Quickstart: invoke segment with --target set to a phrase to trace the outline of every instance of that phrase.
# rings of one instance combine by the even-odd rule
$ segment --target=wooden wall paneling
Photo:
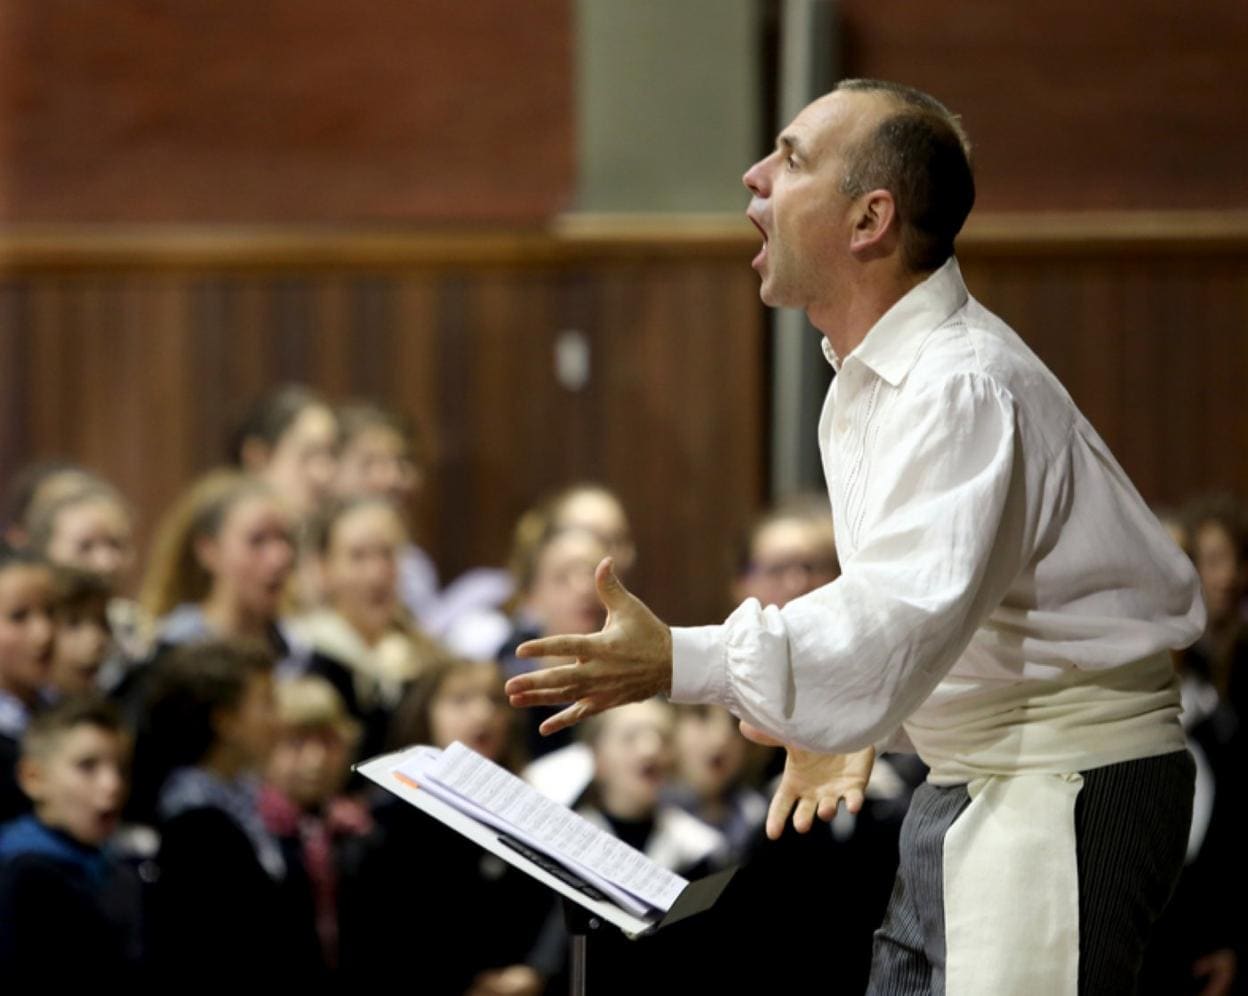
[[[98,417],[118,436],[112,477],[140,508],[140,538],[151,538],[158,512],[168,506],[196,471],[201,457],[196,432],[198,426],[211,422],[216,409],[206,407],[200,391],[212,381],[187,348],[191,335],[187,279],[182,275],[140,275],[129,289],[128,322],[117,360],[120,368],[110,382],[118,394],[111,409]],[[141,404],[128,397],[129,391],[139,395]]]
[[[341,398],[350,394],[353,384],[364,379],[365,374],[354,362],[354,356],[371,357],[386,349],[387,342],[378,350],[379,326],[356,324],[353,298],[359,287],[342,275],[327,274],[317,280],[312,288],[313,313],[316,317],[316,355],[317,373],[315,379],[331,397]]]
[[[351,371],[342,388],[343,392],[367,396],[392,396],[391,385],[393,358],[398,347],[396,342],[404,333],[396,324],[395,297],[397,283],[395,277],[365,274],[349,278],[349,337],[341,340],[340,358],[344,368]]]
[[[465,534],[477,535],[469,501],[473,483],[472,470],[465,456],[469,446],[469,429],[464,420],[472,389],[471,362],[473,351],[471,318],[469,305],[470,281],[466,275],[457,274],[439,282],[435,314],[437,342],[433,358],[438,380],[435,394],[437,405],[433,423],[438,441],[437,461],[431,467],[431,490],[443,496],[438,505],[430,551],[447,579],[455,575],[455,564],[448,561],[448,551],[458,548]]]
[[[28,357],[29,361],[27,402],[31,408],[31,445],[43,454],[53,456],[65,455],[69,441],[67,427],[73,424],[76,405],[76,386],[67,379],[64,365],[69,354],[67,344],[77,321],[76,296],[82,277],[64,277],[31,288],[30,313],[32,331]]]
[[[361,263],[239,266],[108,262],[16,267],[0,279],[0,391],[0,475],[38,456],[71,455],[109,475],[136,501],[146,529],[194,474],[220,460],[224,434],[239,405],[280,380],[302,377],[335,397],[370,394],[417,415],[432,441],[428,486],[414,510],[415,532],[449,577],[474,564],[502,562],[517,513],[544,492],[579,478],[597,478],[620,491],[635,521],[641,559],[633,583],[675,622],[715,620],[725,609],[726,562],[734,537],[765,496],[765,317],[757,302],[756,280],[736,243],[695,246],[674,254],[665,239],[624,249],[569,238],[519,247],[510,264],[497,255],[438,261],[436,254],[383,266],[373,255]],[[1034,244],[968,240],[960,254],[972,293],[1014,326],[1061,378],[1150,502],[1176,503],[1197,489],[1221,484],[1248,493],[1248,248],[1223,237],[1205,247],[1143,241],[1092,243],[1066,237]],[[592,344],[591,380],[584,392],[567,392],[554,376],[554,337],[569,327],[581,330]]]
[[[222,295],[224,307],[220,314],[225,324],[217,328],[205,327],[201,333],[218,337],[225,354],[227,380],[230,390],[220,414],[216,429],[219,459],[225,459],[225,435],[229,425],[240,417],[245,405],[273,385],[278,375],[271,312],[271,276],[262,272],[250,277],[231,274],[223,277]]]
[[[1014,326],[1055,372],[1149,501],[1175,504],[1199,489],[1221,486],[1248,491],[1244,451],[1248,446],[1248,410],[1243,402],[1243,387],[1248,381],[1248,320],[1248,268],[1237,252],[1212,257],[1166,254],[1125,255],[1082,252],[1031,259],[967,258],[965,268],[972,293]]]
[[[672,289],[677,296],[674,316],[678,322],[667,334],[679,337],[666,387],[680,403],[671,412],[681,444],[680,463],[670,483],[669,507],[675,514],[675,527],[683,531],[677,546],[684,551],[678,574],[689,590],[684,601],[697,608],[694,622],[718,621],[716,609],[724,604],[727,581],[723,572],[725,537],[731,537],[738,507],[737,495],[717,493],[712,483],[719,472],[733,477],[744,456],[746,475],[757,475],[760,468],[749,465],[748,455],[733,438],[740,416],[765,425],[767,412],[735,393],[728,362],[742,345],[722,299],[725,288],[718,286],[711,267],[691,260]],[[754,479],[756,486],[765,491],[765,482]]]
[[[1151,493],[1159,495],[1182,495],[1187,487],[1206,488],[1218,460],[1217,449],[1224,437],[1214,427],[1221,416],[1219,399],[1210,392],[1211,353],[1223,351],[1225,343],[1219,343],[1221,329],[1215,317],[1202,306],[1202,264],[1189,260],[1167,260],[1153,278],[1153,349],[1149,351],[1157,392],[1150,398],[1141,394],[1132,400],[1134,410],[1160,398],[1165,412],[1161,423],[1152,479],[1147,482]]]
[[[558,278],[542,270],[510,274],[491,270],[474,277],[467,302],[465,335],[470,348],[464,360],[470,364],[471,378],[455,418],[462,431],[456,456],[470,476],[464,507],[470,512],[471,536],[461,535],[460,550],[474,554],[477,562],[503,562],[512,525],[520,510],[567,475],[569,464],[576,462],[592,402],[583,394],[570,394],[554,381],[552,351],[560,323]]]
[[[696,600],[701,591],[688,583],[689,574],[697,568],[689,563],[697,540],[690,535],[690,523],[684,498],[690,483],[690,453],[684,428],[678,423],[683,413],[694,419],[707,398],[686,362],[693,333],[680,306],[679,291],[669,269],[656,267],[654,274],[637,267],[628,273],[628,305],[616,317],[611,334],[619,349],[633,349],[637,356],[635,391],[638,403],[617,410],[615,444],[610,450],[621,467],[630,467],[630,508],[646,510],[663,509],[661,516],[635,511],[639,558],[636,584],[658,611],[668,610],[682,593],[687,604]]]
[[[1178,369],[1163,361],[1166,333],[1157,323],[1160,289],[1149,267],[1137,264],[1123,268],[1124,296],[1122,322],[1127,348],[1120,356],[1126,409],[1121,437],[1106,439],[1142,494],[1152,502],[1168,502],[1173,493],[1165,487],[1165,465],[1174,465],[1162,451],[1167,445],[1167,426],[1174,410],[1189,403],[1186,393],[1189,387],[1177,376]]]
[[[183,304],[187,312],[187,326],[180,339],[186,362],[195,372],[193,388],[202,417],[190,429],[191,457],[195,474],[227,462],[227,435],[245,400],[258,392],[267,378],[267,369],[258,356],[264,335],[260,329],[247,330],[242,320],[244,292],[237,278],[210,273],[189,279],[181,288]]]
[[[76,451],[108,454],[113,470],[120,439],[116,420],[110,417],[120,385],[136,380],[143,367],[133,368],[129,377],[118,377],[125,371],[126,343],[134,318],[133,311],[147,290],[137,280],[118,282],[96,277],[84,282],[81,289],[80,319],[73,331],[72,339],[66,343],[67,354],[64,358],[67,380],[74,385],[74,401],[77,407],[67,430],[67,443]]]
[[[691,542],[689,523],[681,499],[689,480],[688,456],[685,435],[676,421],[682,410],[695,410],[704,398],[683,368],[687,344],[692,334],[673,291],[674,280],[668,267],[639,264],[623,269],[612,309],[601,316],[614,357],[631,354],[627,379],[614,386],[611,394],[622,393],[625,397],[608,401],[612,430],[605,448],[611,455],[614,481],[634,518],[638,556],[633,584],[660,613],[683,594],[688,602],[699,593],[687,585]]]
[[[468,516],[460,521],[459,546],[462,556],[469,551],[497,563],[504,557],[510,528],[520,510],[541,490],[539,482],[562,477],[569,446],[569,434],[577,413],[555,396],[547,360],[554,319],[552,289],[532,273],[507,274],[492,270],[472,276],[465,304],[464,353],[460,354],[468,368],[466,390],[455,399],[454,421],[458,427],[455,461],[465,472],[465,491],[457,497]]]
[[[719,591],[707,595],[701,609],[706,622],[734,608],[728,591],[735,567],[735,543],[769,496],[768,414],[770,410],[770,324],[760,325],[751,320],[760,310],[757,281],[752,270],[733,263],[707,275],[709,293],[718,304],[718,315],[710,331],[710,350],[723,392],[716,444],[717,452],[728,455],[739,468],[735,476],[741,481],[723,496],[712,494],[704,500],[713,501],[722,511],[713,539],[719,558],[718,578],[722,579]],[[808,363],[825,364],[818,337],[812,336],[806,344]],[[719,329],[734,329],[731,343],[724,349]],[[714,481],[713,470],[708,466],[698,479]]]
[[[29,356],[30,337],[29,296],[27,285],[14,280],[0,279],[0,488],[5,487],[30,452],[30,409],[28,394],[30,361]]]
[[[1077,378],[1080,382],[1097,384],[1095,391],[1089,392],[1089,406],[1085,413],[1100,435],[1105,438],[1120,438],[1123,433],[1124,402],[1121,365],[1116,361],[1124,348],[1119,268],[1108,259],[1102,269],[1095,270],[1085,267],[1071,267],[1068,274],[1074,290],[1074,311],[1065,319],[1077,338],[1069,343]]]
[[[276,277],[272,290],[270,319],[273,327],[267,332],[272,343],[276,370],[282,378],[302,382],[315,383],[317,370],[316,356],[317,324],[319,316],[314,309],[313,278],[303,274],[283,275]]]
[[[417,273],[397,275],[393,295],[393,314],[395,326],[394,353],[388,365],[390,375],[377,395],[415,419],[427,462],[420,490],[413,504],[413,535],[424,546],[440,545],[437,524],[445,521],[447,510],[440,500],[441,490],[432,474],[432,469],[439,466],[443,443],[439,420],[439,388],[441,376],[437,363],[439,336],[437,312],[438,287],[431,276]]]
[[[635,584],[658,609],[685,621],[706,622],[719,614],[724,603],[726,582],[722,567],[735,525],[753,510],[765,488],[760,441],[766,417],[762,404],[761,323],[755,295],[743,311],[741,286],[754,284],[751,272],[732,277],[734,264],[685,262],[647,269],[627,268],[604,277],[599,315],[610,330],[614,372],[604,423],[605,449],[628,474],[617,474],[617,487],[635,514],[640,557]]]
[[[1224,259],[1215,261],[1205,273],[1203,282],[1204,310],[1216,331],[1216,341],[1222,345],[1206,354],[1210,392],[1217,400],[1223,423],[1211,426],[1208,430],[1218,449],[1218,478],[1209,482],[1210,486],[1225,488],[1238,486],[1248,492],[1248,347],[1248,281],[1242,277],[1242,270],[1248,266],[1248,256],[1238,262]]]

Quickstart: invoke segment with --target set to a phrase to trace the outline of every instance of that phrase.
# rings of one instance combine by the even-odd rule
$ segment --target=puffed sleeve
[[[1015,402],[993,379],[968,371],[926,387],[893,411],[873,444],[853,553],[843,562],[841,578],[778,609],[749,598],[720,626],[673,629],[673,702],[715,702],[780,739],[817,751],[842,752],[888,741],[948,672],[1027,561],[1027,506]]]

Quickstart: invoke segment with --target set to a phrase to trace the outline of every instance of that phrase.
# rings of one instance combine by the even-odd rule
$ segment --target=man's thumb
[[[630,595],[616,574],[614,568],[614,560],[610,557],[605,557],[598,565],[595,575],[596,588],[600,599],[606,608],[613,609],[620,607]]]

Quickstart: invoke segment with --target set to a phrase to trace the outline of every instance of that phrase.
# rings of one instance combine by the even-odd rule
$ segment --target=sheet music
[[[458,742],[439,753],[422,751],[406,765],[405,774],[428,789],[440,788],[459,798],[453,802],[472,809],[471,815],[516,836],[561,861],[640,916],[652,908],[666,911],[688,884],[686,880],[664,868],[575,813],[541,795],[517,777]]]
[[[418,747],[416,755],[396,769],[419,785],[421,790],[480,822],[546,854],[551,854],[551,848],[511,824],[504,818],[487,810],[440,783],[429,772],[440,756],[442,752],[433,747]],[[552,855],[564,866],[574,871],[588,884],[597,888],[623,909],[639,917],[650,917],[654,911],[653,907],[574,861],[562,855]]]

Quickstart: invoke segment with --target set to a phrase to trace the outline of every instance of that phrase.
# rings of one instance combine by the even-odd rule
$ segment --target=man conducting
[[[753,197],[747,214],[764,236],[755,266],[766,305],[804,308],[836,373],[820,418],[819,437],[843,570],[841,578],[779,609],[747,600],[720,626],[670,629],[624,589],[605,560],[596,576],[609,621],[598,635],[548,638],[520,647],[522,656],[575,659],[510,680],[507,690],[515,706],[573,703],[542,726],[549,733],[613,706],[664,692],[677,702],[722,704],[740,718],[747,736],[789,746],[787,766],[769,813],[768,833],[777,836],[790,812],[799,831],[833,815],[840,799],[856,809],[877,748],[915,750],[932,770],[906,816],[894,895],[875,941],[870,992],[976,994],[1132,993],[1149,930],[1169,897],[1184,859],[1195,775],[1178,720],[1179,694],[1169,652],[1196,639],[1205,619],[1195,574],[1059,383],[1010,328],[968,296],[952,247],[975,198],[967,143],[957,119],[933,97],[897,84],[850,79],[803,110],[743,178]]]

